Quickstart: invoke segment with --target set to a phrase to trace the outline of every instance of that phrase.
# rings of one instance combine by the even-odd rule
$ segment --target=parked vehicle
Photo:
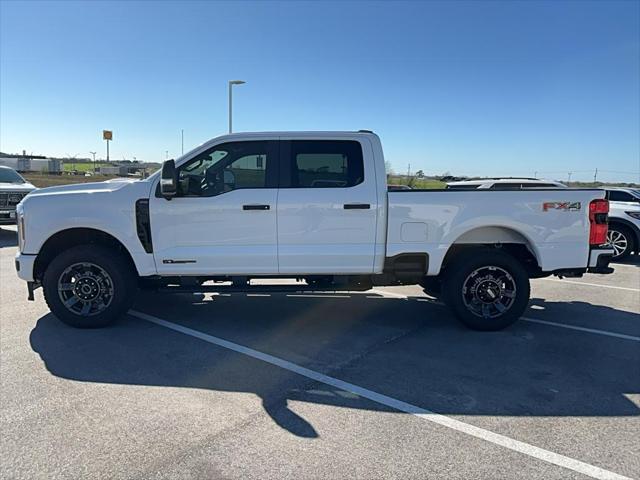
[[[25,196],[37,188],[27,181],[19,174],[14,170],[5,166],[0,166],[0,225],[16,224],[16,207]]]
[[[519,178],[505,177],[503,178],[468,180],[451,182],[447,183],[447,189],[486,189],[497,190],[537,188],[567,188],[567,186],[559,182],[534,178]]]
[[[610,202],[609,225],[608,241],[615,250],[614,259],[621,260],[629,256],[632,252],[639,253],[640,245],[640,190],[628,188],[619,188],[607,188],[607,198]]]
[[[233,134],[215,138],[176,160],[165,161],[162,171],[140,181],[79,184],[42,189],[28,196],[18,207],[19,252],[15,260],[19,277],[28,282],[29,297],[39,285],[51,310],[60,320],[77,327],[98,327],[110,323],[129,309],[138,285],[170,292],[250,291],[367,290],[376,285],[421,284],[429,294],[440,297],[464,324],[479,331],[506,328],[523,314],[530,296],[529,279],[547,276],[582,276],[585,272],[612,273],[608,265],[614,249],[606,246],[608,202],[602,189],[545,189],[514,191],[474,190],[387,190],[383,151],[379,138],[369,131],[322,133],[255,133]],[[296,285],[251,285],[252,278],[298,278]]]

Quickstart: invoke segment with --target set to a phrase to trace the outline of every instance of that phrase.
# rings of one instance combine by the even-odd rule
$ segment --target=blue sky
[[[534,175],[564,179],[571,170],[573,179],[590,179],[598,166],[602,180],[640,181],[640,2],[353,2],[151,2],[33,2],[1,1],[0,6],[0,151],[88,157],[91,149],[106,154],[101,129],[114,130],[110,157],[157,161],[180,154],[180,129],[185,131],[185,150],[227,130],[227,80],[238,78],[249,82],[234,89],[234,131],[373,129],[381,136],[387,158],[397,171],[422,169],[428,174]]]

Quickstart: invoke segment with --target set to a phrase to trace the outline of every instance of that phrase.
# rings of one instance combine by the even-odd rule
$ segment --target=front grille
[[[20,192],[0,192],[0,208],[5,207],[3,208],[10,207],[15,207],[26,195],[26,193]]]

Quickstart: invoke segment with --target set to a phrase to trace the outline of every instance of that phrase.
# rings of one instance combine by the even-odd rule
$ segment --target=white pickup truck
[[[103,327],[126,312],[140,287],[180,292],[310,291],[367,290],[376,285],[421,284],[428,294],[441,298],[465,325],[478,330],[500,330],[521,317],[530,297],[529,279],[551,275],[580,276],[586,272],[611,273],[608,264],[614,250],[606,246],[608,202],[602,189],[535,189],[512,191],[472,190],[424,190],[388,191],[382,146],[378,136],[368,131],[351,132],[269,133],[232,134],[215,138],[174,161],[166,161],[161,172],[136,182],[109,182],[45,188],[31,194],[17,207],[19,246],[16,263],[19,277],[28,282],[30,300],[35,288],[42,286],[49,308],[60,320],[77,327]],[[297,279],[295,284],[267,283],[273,277]]]

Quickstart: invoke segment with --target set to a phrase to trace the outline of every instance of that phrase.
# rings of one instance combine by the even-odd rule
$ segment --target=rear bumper
[[[599,248],[595,248],[591,250],[587,272],[592,273],[608,274],[614,272],[613,268],[609,267],[609,264],[615,252],[611,247],[601,247]]]
[[[29,255],[18,253],[15,257],[15,265],[17,272],[18,277],[23,280],[29,282],[35,281],[33,275],[35,262],[37,255]]]

